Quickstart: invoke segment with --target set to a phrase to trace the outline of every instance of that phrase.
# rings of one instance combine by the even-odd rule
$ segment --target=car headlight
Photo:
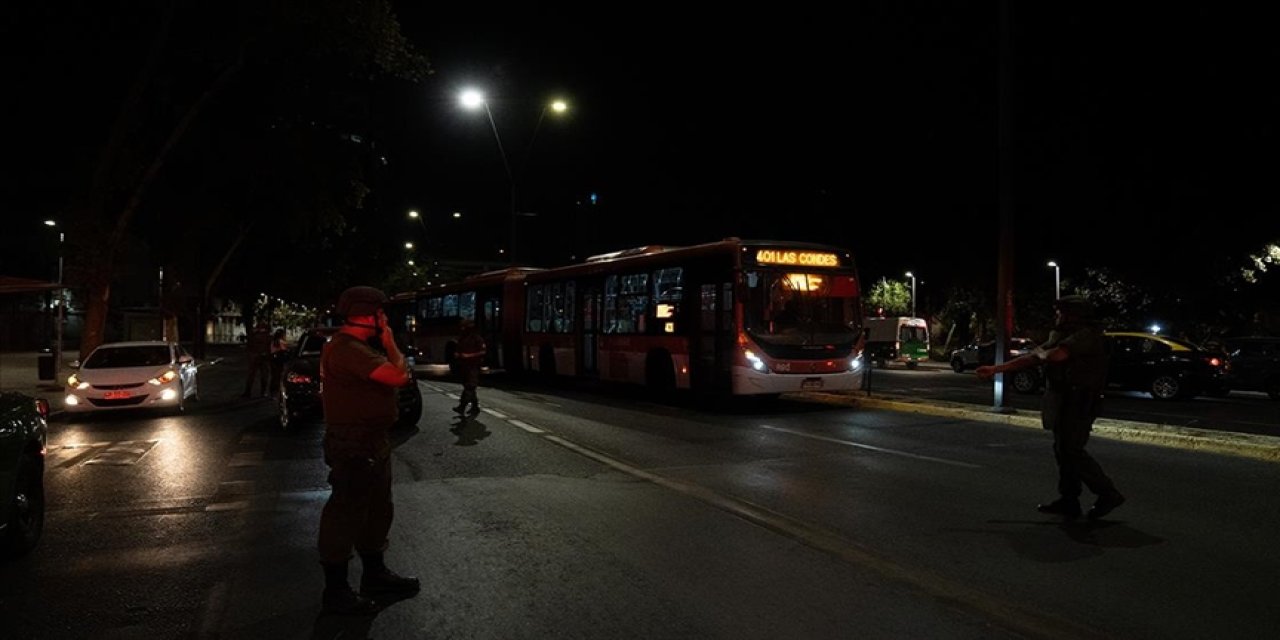
[[[148,380],[148,383],[157,386],[165,384],[172,381],[177,378],[178,375],[176,371],[170,369],[158,376]]]
[[[71,374],[67,380],[67,384],[71,389],[81,390],[89,388],[90,384],[79,379],[77,374]]]

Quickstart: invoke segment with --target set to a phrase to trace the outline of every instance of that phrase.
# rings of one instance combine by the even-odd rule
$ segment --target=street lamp
[[[911,317],[916,317],[916,277],[910,270],[904,274],[905,276],[911,279]]]
[[[425,222],[419,212],[415,210],[411,210],[407,213],[409,218],[417,220],[423,229],[424,233],[424,238],[428,236],[427,228],[426,227]]]
[[[65,298],[62,286],[63,282],[64,244],[65,236],[64,232],[58,231],[58,275],[57,282],[59,286],[57,290],[57,312],[55,324],[54,367],[54,376],[56,381],[62,364],[62,356]],[[52,228],[57,227],[57,221],[49,219],[44,221],[45,225]]]
[[[416,210],[410,210],[407,214],[409,218],[417,221],[423,230],[424,236],[421,246],[424,251],[428,251],[432,243],[432,238],[425,222],[425,216]],[[463,215],[460,211],[455,211],[450,214],[453,219],[461,219]],[[405,249],[413,249],[413,242],[406,242]],[[437,241],[437,245],[442,244]]]
[[[1055,300],[1060,298],[1060,268],[1056,261],[1049,261],[1047,264],[1048,267],[1053,267],[1055,276],[1054,278],[1055,284]]]
[[[508,248],[508,257],[510,262],[514,263],[516,258],[515,246],[517,233],[517,190],[516,175],[512,170],[509,162],[487,100],[481,91],[466,88],[460,95],[460,102],[463,107],[472,110],[483,108],[490,123],[510,185],[510,236]],[[548,110],[558,114],[564,113],[568,108],[567,102],[557,99],[543,106],[525,153],[525,157],[520,169],[526,164],[539,128]],[[456,212],[454,217],[460,217]]]

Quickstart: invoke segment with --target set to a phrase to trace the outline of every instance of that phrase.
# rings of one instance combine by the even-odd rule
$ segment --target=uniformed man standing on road
[[[1055,458],[1059,469],[1058,499],[1037,507],[1040,512],[1062,516],[1071,521],[1082,514],[1079,498],[1084,485],[1098,497],[1086,516],[1091,520],[1102,518],[1126,500],[1098,463],[1084,449],[1098,413],[1108,370],[1108,356],[1104,337],[1093,307],[1084,296],[1071,295],[1062,297],[1054,303],[1056,322],[1048,340],[1032,352],[998,366],[981,366],[976,371],[980,377],[989,378],[998,373],[1022,370],[1044,364],[1046,384],[1041,413],[1043,427],[1053,433]]]
[[[326,425],[324,451],[332,491],[321,515],[318,548],[327,581],[322,600],[324,612],[336,614],[372,614],[379,608],[373,598],[380,595],[403,596],[419,591],[419,579],[400,576],[386,567],[384,560],[393,513],[389,431],[398,418],[397,388],[413,382],[405,358],[396,345],[382,307],[387,297],[377,288],[358,286],[342,292],[336,310],[344,319],[344,326],[326,343],[321,356],[322,401]],[[348,563],[353,547],[362,559],[363,571],[359,595],[353,591],[348,580]]]
[[[259,321],[254,330],[247,338],[247,349],[249,357],[248,371],[242,398],[251,398],[256,379],[260,390],[259,396],[264,397],[268,396],[268,391],[271,362],[271,345],[272,337],[266,322]]]
[[[480,411],[477,392],[482,365],[487,351],[486,344],[472,319],[463,318],[460,326],[461,330],[455,355],[463,387],[459,403],[453,410],[460,415],[476,416]]]

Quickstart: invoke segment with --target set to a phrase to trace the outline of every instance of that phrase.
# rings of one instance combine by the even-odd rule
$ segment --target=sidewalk
[[[17,392],[32,396],[45,398],[49,403],[51,411],[55,412],[63,410],[63,391],[66,377],[73,371],[68,365],[79,357],[76,351],[63,352],[63,366],[55,372],[54,380],[38,380],[38,363],[41,353],[34,351],[28,352],[0,352],[0,392]]]

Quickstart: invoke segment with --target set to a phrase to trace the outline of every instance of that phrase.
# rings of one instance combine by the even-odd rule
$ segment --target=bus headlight
[[[765,373],[769,373],[769,369],[765,362],[750,350],[746,350],[742,353],[747,361],[754,370]]]

